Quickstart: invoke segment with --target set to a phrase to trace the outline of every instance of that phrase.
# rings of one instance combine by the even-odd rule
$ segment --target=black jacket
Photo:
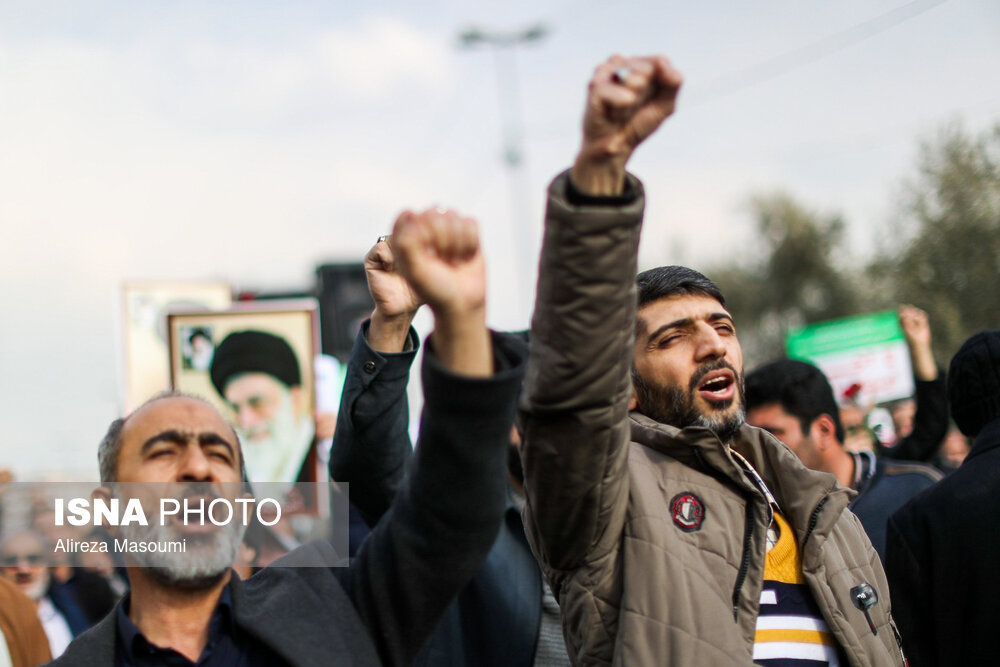
[[[503,475],[515,401],[523,373],[524,351],[495,345],[496,375],[485,379],[464,378],[448,373],[432,355],[425,355],[422,379],[426,399],[412,472],[379,525],[372,532],[349,567],[268,567],[244,582],[233,580],[233,612],[236,626],[261,641],[293,666],[346,665],[408,665],[433,629],[449,602],[473,575],[493,544],[506,505]],[[54,666],[113,666],[116,641],[115,613],[75,640]],[[331,550],[328,544],[310,543],[288,554],[281,562],[300,561],[313,550]]]
[[[513,502],[508,503],[501,529],[484,563],[447,612],[414,663],[414,667],[531,667],[538,637],[541,614],[541,572],[529,548],[518,511]],[[419,347],[415,331],[410,330],[410,350],[396,354],[381,354],[371,349],[365,337],[367,323],[359,334],[349,362],[330,462],[331,478],[349,484],[350,500],[370,525],[377,525],[405,476],[411,452],[406,395],[409,370]],[[508,345],[523,346],[523,342],[503,334],[494,334],[494,339]]]
[[[893,515],[889,521],[886,569],[890,585],[894,612],[911,666],[984,665],[997,663],[997,629],[1000,625],[1000,607],[996,601],[1000,585],[1000,570],[995,561],[1000,549],[1000,419],[986,426],[977,438],[969,455],[957,471],[915,498]]]

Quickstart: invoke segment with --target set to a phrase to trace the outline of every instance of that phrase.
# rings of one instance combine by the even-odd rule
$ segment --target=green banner
[[[828,321],[791,330],[786,334],[786,350],[789,357],[795,359],[809,360],[826,355],[898,341],[905,341],[896,313],[893,310]]]

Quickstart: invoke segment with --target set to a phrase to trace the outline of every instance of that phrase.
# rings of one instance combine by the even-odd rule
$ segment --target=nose
[[[248,405],[243,405],[238,407],[237,412],[237,419],[240,426],[244,431],[251,429],[261,421],[258,413],[255,409]]]
[[[200,447],[194,446],[187,449],[181,462],[181,466],[179,472],[179,478],[184,481],[212,481],[212,469],[210,461]]]
[[[723,341],[718,331],[714,327],[707,323],[703,323],[698,329],[695,349],[696,361],[700,362],[707,361],[711,361],[722,358],[726,355],[726,349]]]

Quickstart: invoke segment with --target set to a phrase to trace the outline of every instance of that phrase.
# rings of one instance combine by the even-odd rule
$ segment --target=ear
[[[810,427],[810,434],[820,451],[825,451],[832,446],[840,446],[836,439],[836,431],[834,421],[830,415],[825,413],[818,416],[812,423]]]
[[[629,400],[628,407],[629,411],[633,411],[639,408],[639,404],[637,394],[635,390],[633,389],[631,396]]]

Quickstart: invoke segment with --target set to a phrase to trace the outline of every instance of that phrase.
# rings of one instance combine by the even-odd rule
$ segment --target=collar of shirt
[[[151,659],[155,660],[156,664],[163,664],[162,659],[172,655],[183,660],[180,664],[191,664],[172,648],[161,648],[151,643],[128,616],[131,598],[130,592],[117,607],[118,646],[124,665],[140,665]],[[201,663],[206,656],[217,644],[222,637],[227,636],[232,640],[236,638],[236,628],[233,614],[231,584],[227,584],[222,591],[220,598],[210,620],[208,642],[197,664]]]

